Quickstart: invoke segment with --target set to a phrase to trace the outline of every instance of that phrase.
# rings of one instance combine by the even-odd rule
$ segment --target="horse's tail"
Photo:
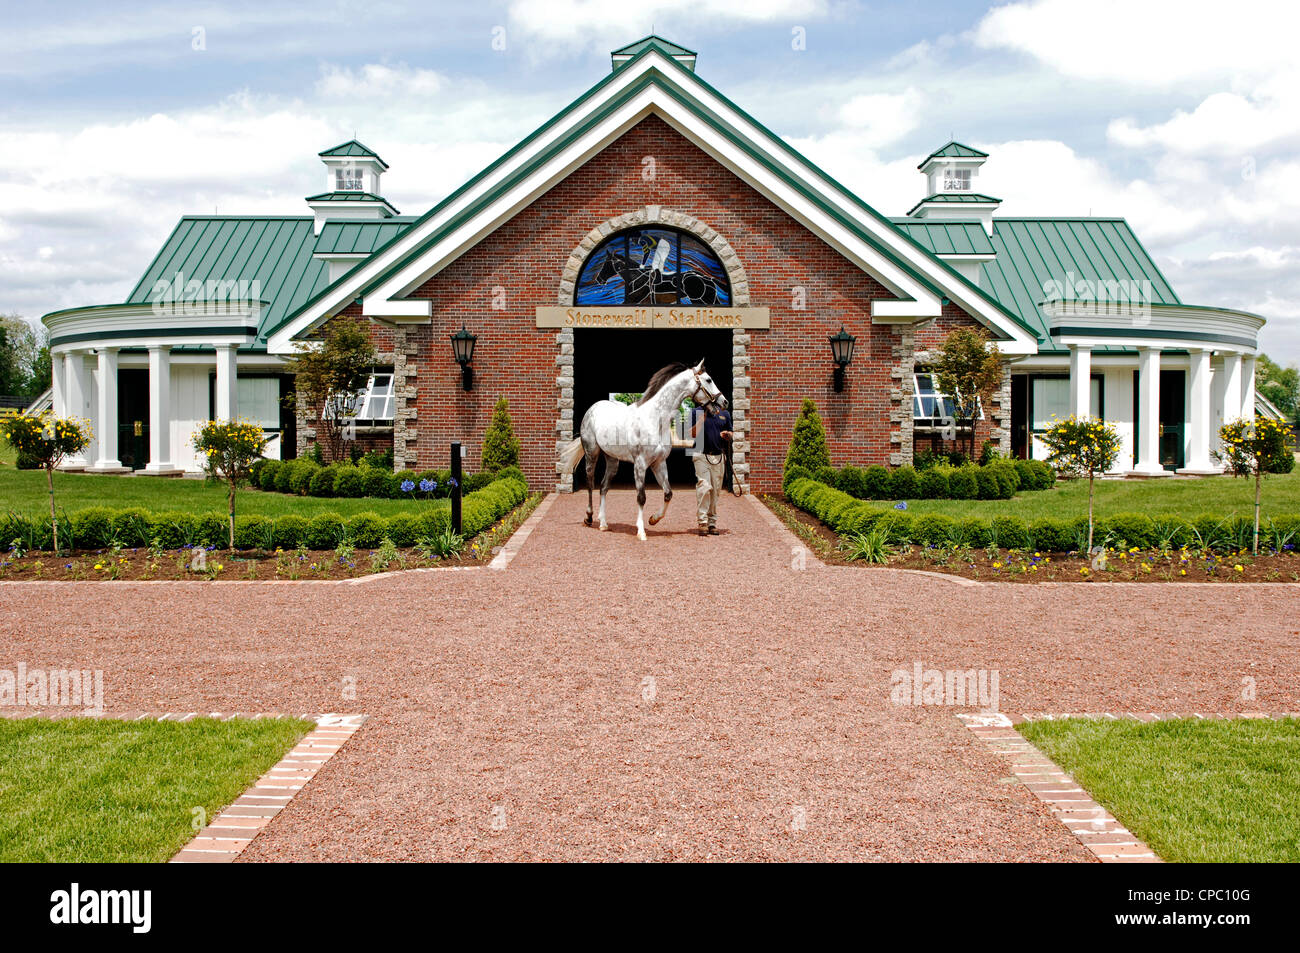
[[[581,437],[572,439],[561,451],[559,461],[560,466],[559,473],[564,474],[572,473],[583,456],[584,452]]]

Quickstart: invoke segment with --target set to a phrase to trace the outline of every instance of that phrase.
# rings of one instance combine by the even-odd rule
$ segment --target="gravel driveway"
[[[997,669],[1002,711],[1296,711],[1300,701],[1300,587],[1229,585],[969,585],[921,574],[792,564],[795,539],[751,500],[723,500],[720,538],[693,535],[693,494],[685,489],[645,544],[635,540],[632,491],[612,493],[608,534],[581,525],[586,493],[558,497],[509,568],[396,575],[358,585],[318,583],[0,583],[0,666],[100,668],[105,672],[107,711],[364,711],[369,722],[243,855],[245,860],[613,860],[726,859],[1087,860],[1089,856],[1030,793],[1005,779],[999,762],[943,706],[895,707],[889,697],[894,669]],[[1255,700],[1241,700],[1245,677],[1254,678]]]

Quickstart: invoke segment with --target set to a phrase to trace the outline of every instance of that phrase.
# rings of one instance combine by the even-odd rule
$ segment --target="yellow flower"
[[[1244,572],[1244,567],[1240,564],[1236,564],[1233,569],[1238,572]]]

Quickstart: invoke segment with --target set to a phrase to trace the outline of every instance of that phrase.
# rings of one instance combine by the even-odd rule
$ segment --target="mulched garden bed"
[[[1091,560],[1074,554],[1008,550],[985,547],[889,546],[890,558],[886,564],[848,559],[840,538],[817,518],[778,496],[763,496],[763,500],[824,564],[843,566],[921,570],[949,574],[982,581],[1015,582],[1207,582],[1230,583],[1253,582],[1300,582],[1300,561],[1293,552],[1249,554],[1249,550],[1231,555],[1174,549],[1167,552],[1134,549],[1108,552],[1104,566],[1093,567]]]
[[[290,581],[347,579],[406,569],[486,566],[544,496],[535,493],[490,528],[465,543],[459,554],[431,558],[415,547],[404,547],[385,554],[379,547],[356,547],[351,554],[334,550],[226,550],[215,547],[190,547],[168,550],[137,548],[78,550],[69,553],[33,552],[18,556],[11,552],[0,554],[0,581],[218,581]]]

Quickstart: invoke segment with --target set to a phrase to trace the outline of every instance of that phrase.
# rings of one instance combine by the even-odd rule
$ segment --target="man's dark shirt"
[[[695,412],[697,422],[702,415],[704,432],[703,449],[706,454],[716,456],[725,453],[726,442],[719,436],[723,430],[732,430],[732,422],[730,413],[724,410],[715,415],[710,415],[697,408]]]

